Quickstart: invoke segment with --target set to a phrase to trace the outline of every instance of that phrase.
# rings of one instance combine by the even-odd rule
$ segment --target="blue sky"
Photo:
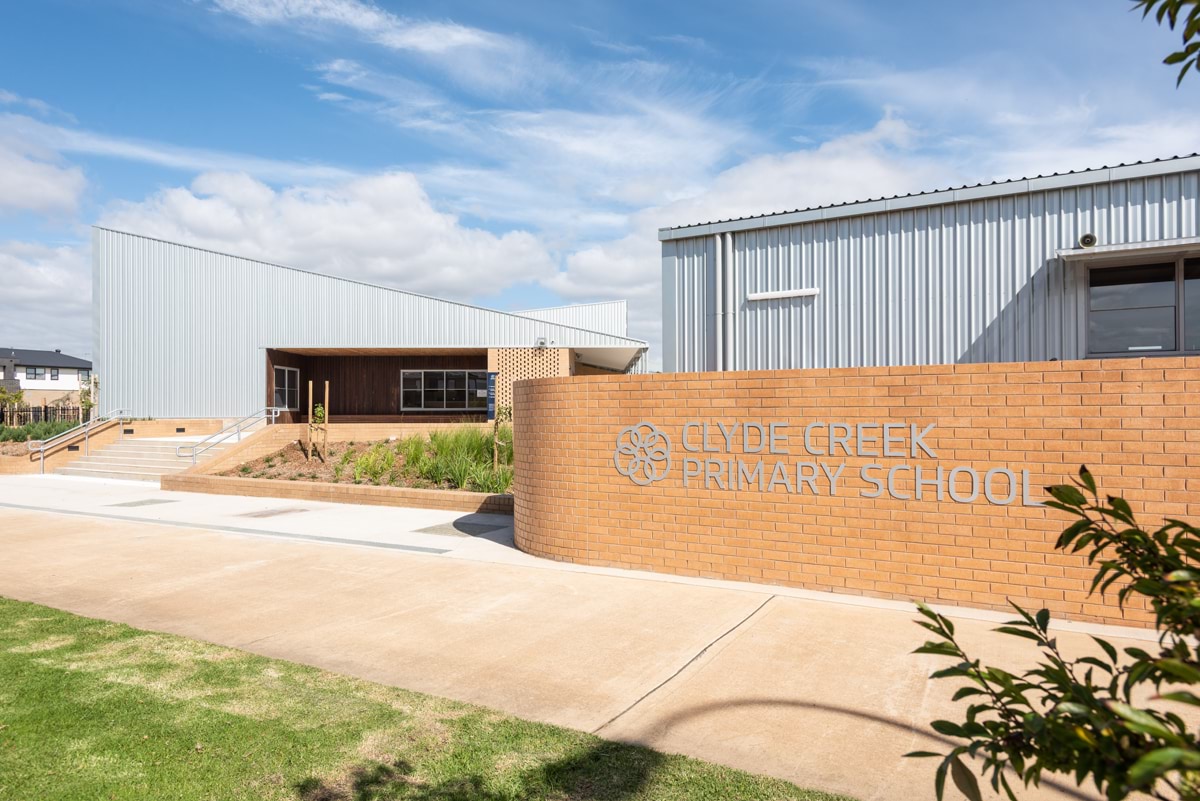
[[[41,0],[9,4],[0,15],[0,271],[6,291],[0,344],[91,354],[89,226],[96,223],[508,310],[624,297],[630,301],[632,334],[656,344],[660,335],[657,227],[1200,151],[1200,76],[1176,90],[1173,70],[1160,64],[1179,36],[1140,18],[1125,0],[866,2],[862,0],[719,3],[405,3],[357,0]]]

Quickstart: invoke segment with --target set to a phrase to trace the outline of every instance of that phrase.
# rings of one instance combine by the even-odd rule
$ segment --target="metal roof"
[[[9,348],[0,348],[0,359],[12,359],[18,364],[37,367],[46,367],[91,369],[92,362],[64,354],[59,351],[51,351]]]
[[[242,256],[209,248],[101,226],[93,224],[92,229],[115,235],[140,239],[226,258],[236,259],[260,266],[275,268],[313,277],[409,296],[415,299],[453,306],[475,311],[504,316],[510,318],[541,319],[532,315],[538,311],[549,311],[549,309],[526,312],[502,311],[459,301],[446,299],[389,286],[290,266],[255,258]],[[636,344],[646,348],[649,342],[624,335],[613,335],[606,332],[551,320],[552,324],[584,334],[602,334],[626,341],[614,344],[621,346]],[[574,307],[564,306],[556,309],[569,309]]]
[[[1200,170],[1200,152],[1186,155],[1029,177],[1008,179],[941,189],[756,215],[660,228],[658,239],[664,241],[734,231],[765,228],[903,209],[908,209],[976,199],[980,199],[1172,173]]]

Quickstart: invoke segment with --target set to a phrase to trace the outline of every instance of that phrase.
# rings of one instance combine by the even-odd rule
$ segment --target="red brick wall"
[[[981,478],[993,467],[1028,473],[1033,500],[1045,499],[1041,487],[1066,481],[1086,462],[1104,493],[1124,495],[1147,526],[1171,515],[1200,521],[1200,357],[859,369],[580,377],[521,381],[515,385],[516,480],[514,485],[517,546],[552,559],[899,599],[910,599],[1003,610],[1007,599],[1077,620],[1145,624],[1150,618],[1144,609],[1127,609],[1124,616],[1110,603],[1086,594],[1092,572],[1082,557],[1054,552],[1053,542],[1070,519],[1045,507],[990,503],[981,495],[970,503],[956,503],[927,484],[921,500],[861,496],[874,489],[859,473],[867,463],[884,466],[868,474],[882,478],[898,463],[922,468],[927,477],[959,467],[972,467]],[[807,423],[891,423],[935,427],[924,439],[936,460],[919,448],[915,459],[906,438],[905,457],[811,456],[803,444]],[[763,491],[753,481],[735,492],[692,475],[684,487],[684,458],[755,461],[826,463],[830,469],[846,464],[834,496],[824,475],[801,492]],[[686,422],[709,422],[723,452],[716,421],[787,425],[778,443],[789,455],[728,453],[692,453],[681,447]],[[672,465],[665,479],[641,487],[615,470],[614,447],[623,427],[650,421],[672,440]],[[895,475],[895,493],[915,495],[912,470]],[[813,430],[812,449],[828,450],[828,432]],[[997,474],[993,494],[1005,500],[1008,478]],[[959,473],[958,495],[966,495],[967,475]],[[689,430],[688,443],[699,446],[698,431]]]

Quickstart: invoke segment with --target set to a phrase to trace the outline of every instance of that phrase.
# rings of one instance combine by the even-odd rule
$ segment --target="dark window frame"
[[[472,404],[471,388],[472,384],[472,376],[486,388],[487,370],[460,368],[458,369],[407,369],[401,371],[401,411],[461,412],[466,413],[486,411],[486,399],[481,403]],[[421,392],[421,406],[413,406],[405,402],[405,392],[406,378],[413,375],[420,376],[420,389],[410,384],[409,392]],[[448,374],[462,375],[462,386],[451,390],[448,386],[450,379]],[[462,401],[460,405],[449,405],[450,392],[462,393]],[[441,406],[426,405],[426,397],[437,403],[437,395],[441,396]],[[440,376],[440,382],[430,382],[426,376]]]
[[[46,368],[42,367],[37,367],[25,366],[25,380],[46,380]],[[33,371],[33,376],[30,375],[30,371]]]
[[[60,372],[59,368],[50,368],[50,373],[49,380],[54,381],[58,381],[60,378]]]
[[[83,385],[90,383],[91,377],[91,369],[79,369],[77,372],[78,379],[80,384]]]
[[[1187,337],[1185,263],[1200,258],[1200,251],[1166,253],[1155,255],[1145,254],[1127,259],[1098,260],[1087,263],[1087,281],[1085,286],[1083,331],[1086,345],[1085,350],[1087,358],[1109,358],[1200,355],[1200,349],[1186,349]],[[1096,351],[1092,348],[1091,317],[1093,310],[1091,304],[1092,277],[1095,271],[1116,268],[1131,269],[1141,267],[1147,268],[1172,263],[1175,269],[1174,283],[1175,345],[1173,349],[1149,350]],[[1197,321],[1191,321],[1193,325],[1198,325]]]
[[[272,407],[285,409],[289,411],[299,411],[299,368],[276,365],[273,368]],[[279,371],[284,371],[284,380],[283,391],[284,405],[280,407],[277,401],[279,388]]]

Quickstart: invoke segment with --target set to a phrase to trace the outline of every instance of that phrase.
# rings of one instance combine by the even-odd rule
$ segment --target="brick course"
[[[1057,553],[1052,544],[1069,520],[1064,514],[1038,506],[986,502],[956,503],[926,488],[922,501],[863,497],[862,465],[905,463],[928,472],[967,465],[983,476],[988,469],[1028,470],[1033,499],[1044,500],[1043,486],[1067,481],[1086,463],[1104,492],[1129,499],[1144,526],[1157,525],[1166,516],[1200,521],[1200,357],[907,367],[552,378],[517,382],[514,387],[516,458],[514,486],[516,543],[523,550],[553,559],[722,579],[743,580],[886,598],[920,600],[991,609],[1007,609],[1007,599],[1076,620],[1144,625],[1152,619],[1144,607],[1117,610],[1114,603],[1086,593],[1092,572],[1082,556]],[[702,480],[682,486],[684,456],[845,463],[837,496],[819,481],[820,494],[705,488]],[[936,424],[925,440],[938,457],[811,457],[803,447],[803,427],[811,422],[870,423]],[[693,421],[783,423],[789,425],[788,456],[688,453],[680,447],[683,425]],[[642,488],[614,470],[613,457],[618,432],[642,421],[652,422],[672,439],[672,468],[666,479]],[[913,473],[900,473],[894,487],[899,493],[915,494]],[[828,448],[828,435],[817,430],[813,447]],[[997,495],[1005,496],[1007,484],[998,479]]]

